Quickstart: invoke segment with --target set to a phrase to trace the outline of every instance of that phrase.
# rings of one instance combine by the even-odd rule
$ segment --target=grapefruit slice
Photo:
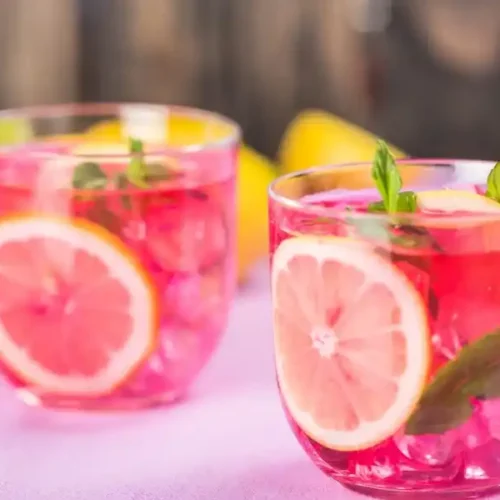
[[[123,243],[98,225],[79,219],[69,220],[29,215],[0,219],[0,359],[9,372],[13,373],[22,384],[31,386],[38,392],[54,395],[103,396],[123,384],[157,346],[158,321],[156,293],[140,264]]]
[[[428,324],[423,304],[418,293],[404,275],[387,261],[373,252],[368,245],[345,237],[293,237],[281,243],[273,257],[272,281],[277,374],[284,401],[292,417],[307,435],[329,449],[348,451],[366,449],[384,440],[400,428],[413,410],[423,390],[427,378],[430,353]]]
[[[433,236],[445,252],[462,253],[488,252],[500,250],[500,204],[495,201],[480,194],[462,190],[451,190],[425,191],[417,194],[417,201],[420,211],[428,216],[425,220],[425,225],[432,230]]]
[[[460,222],[459,216],[467,214],[500,214],[500,204],[495,201],[480,194],[469,191],[461,190],[451,190],[424,191],[417,193],[417,201],[419,209],[423,212],[433,215],[457,215],[457,222],[462,226],[465,221]],[[436,219],[436,224],[439,225],[439,219]],[[449,222],[442,222],[449,225]],[[472,222],[472,224],[477,224],[477,222]]]

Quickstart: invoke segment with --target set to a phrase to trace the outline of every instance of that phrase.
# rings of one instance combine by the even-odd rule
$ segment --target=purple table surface
[[[357,498],[343,490],[314,467],[296,442],[283,416],[275,384],[272,347],[271,308],[266,271],[262,269],[236,299],[224,341],[187,400],[179,405],[134,413],[104,414],[63,413],[27,407],[18,402],[6,386],[0,387],[3,408],[0,414],[0,500],[258,500],[277,499],[324,500]]]
[[[223,343],[187,400],[179,405],[134,413],[110,414],[63,413],[27,407],[18,402],[7,387],[0,386],[2,409],[0,413],[0,500],[351,500],[363,498],[348,492],[318,471],[300,448],[288,427],[281,409],[275,384],[272,347],[271,306],[268,290],[268,278],[264,267],[251,284],[239,293],[234,305],[229,326]]]

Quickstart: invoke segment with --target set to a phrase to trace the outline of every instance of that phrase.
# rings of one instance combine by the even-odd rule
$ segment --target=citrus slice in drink
[[[157,346],[158,321],[156,292],[140,264],[120,241],[98,225],[79,219],[61,219],[30,214],[0,219],[0,358],[4,366],[24,385],[28,385],[45,394],[94,397],[107,394],[124,383]]]
[[[414,409],[426,383],[430,356],[430,348],[427,315],[418,293],[404,275],[388,261],[373,252],[369,245],[346,238],[309,236],[291,238],[281,243],[273,257],[272,281],[277,375],[284,401],[292,417],[307,435],[327,448],[344,451],[366,449],[386,439],[401,427]]]
[[[448,189],[448,190],[425,191],[417,193],[417,201],[419,209],[424,213],[439,216],[452,215],[456,216],[456,223],[462,226],[468,221],[465,218],[461,221],[460,215],[483,214],[500,214],[500,204],[495,201],[480,194],[469,191]],[[466,217],[474,225],[478,223],[474,218]],[[439,225],[439,218],[436,218],[436,225]],[[449,224],[449,221],[443,221],[443,224]]]
[[[450,190],[424,191],[417,194],[417,201],[419,209],[426,216],[422,220],[426,227],[430,229],[433,237],[445,252],[462,253],[500,251],[500,204],[486,196],[468,191],[448,189]]]

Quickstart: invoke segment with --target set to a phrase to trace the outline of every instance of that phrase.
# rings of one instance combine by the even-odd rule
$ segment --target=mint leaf
[[[397,201],[397,206],[396,213],[412,213],[416,211],[417,207],[417,201],[416,194],[410,191],[408,192],[399,193]],[[369,203],[367,208],[369,212],[374,213],[386,213],[384,202],[380,201]]]
[[[450,361],[438,370],[433,380],[427,387],[421,397],[416,409],[408,421],[406,427],[406,434],[429,434],[445,432],[463,423],[470,415],[468,408],[472,399],[476,398],[487,399],[500,397],[500,328],[470,344],[463,347],[455,359]]]
[[[172,169],[165,165],[160,163],[149,163],[144,165],[144,178],[150,183],[155,184],[153,183],[169,180],[177,174]]]
[[[492,170],[490,172],[487,179],[487,187],[486,196],[496,201],[500,202],[500,163],[496,163]]]
[[[390,214],[397,213],[411,213],[416,211],[417,207],[417,201],[415,193],[411,191],[400,193],[403,186],[401,177],[397,168],[395,160],[384,141],[378,141],[377,145],[377,149],[372,167],[372,177],[379,192],[380,192],[382,201],[368,204],[368,211],[373,212],[386,212]]]
[[[129,142],[129,145],[131,156],[126,172],[127,178],[131,184],[141,188],[147,188],[148,184],[145,179],[144,152],[142,141],[131,138]]]
[[[379,201],[375,202],[372,202],[368,204],[367,208],[368,212],[375,213],[385,213],[386,211],[384,203],[385,202]]]
[[[345,219],[347,223],[355,228],[357,235],[368,239],[387,244],[391,242],[391,231],[389,223],[384,220],[368,218],[363,213],[361,217],[352,217],[350,216]]]
[[[117,190],[126,190],[130,185],[129,181],[125,173],[118,173],[115,178],[115,185]],[[132,202],[129,195],[123,194],[121,197],[122,206],[123,206],[125,210],[131,210],[132,206]]]
[[[76,166],[73,172],[72,187],[76,189],[89,190],[99,190],[103,189],[107,186],[108,180],[107,176],[105,173],[97,163],[89,162],[85,162]]]
[[[408,191],[410,192],[404,192],[399,194],[397,202],[397,213],[411,213],[416,212],[417,208],[417,198],[414,192]]]
[[[129,138],[129,147],[130,153],[134,153],[142,155],[144,151],[143,144],[141,140],[133,138]]]
[[[442,250],[434,239],[426,229],[410,225],[398,224],[385,218],[375,217],[371,218],[365,214],[360,214],[360,217],[350,216],[345,219],[346,223],[354,227],[358,236],[372,240],[386,248],[389,244],[391,252],[397,252],[397,247],[403,248],[420,249],[429,248],[441,252]]]
[[[376,154],[372,167],[372,177],[376,186],[380,193],[385,207],[388,213],[395,213],[397,210],[397,205],[399,193],[402,187],[402,182],[401,177],[397,169],[395,161],[387,145],[384,141],[378,141]]]
[[[424,406],[410,418],[406,425],[405,434],[408,435],[442,434],[467,422],[473,413],[473,408],[469,400],[465,398],[448,398],[444,401]]]

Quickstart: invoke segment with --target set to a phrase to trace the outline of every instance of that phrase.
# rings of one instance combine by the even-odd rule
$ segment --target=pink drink
[[[302,177],[280,178],[271,189],[270,212],[272,266],[279,265],[273,258],[283,242],[292,238],[332,236],[363,242],[408,279],[423,305],[429,330],[430,361],[423,396],[443,369],[456,359],[466,345],[475,348],[500,326],[500,216],[482,213],[473,220],[465,207],[446,221],[440,212],[428,217],[410,216],[403,236],[411,235],[416,245],[403,244],[403,240],[381,240],[360,230],[361,225],[353,227],[347,218],[359,213],[366,224],[370,222],[366,209],[368,203],[378,198],[375,190],[357,191],[335,181],[339,168],[306,172]],[[496,389],[496,368],[487,368],[488,363],[494,364],[495,356],[483,352],[484,361],[478,358],[470,360],[462,375],[442,387],[442,393],[434,399],[422,399],[414,412],[425,407],[426,413],[420,412],[418,421],[411,415],[387,437],[356,450],[342,451],[318,442],[305,427],[297,421],[287,403],[287,394],[281,395],[288,420],[301,445],[316,465],[329,476],[356,491],[382,498],[398,495],[404,498],[453,496],[472,498],[498,491],[500,483],[500,405]],[[433,189],[438,171],[423,169],[415,191]],[[486,192],[484,186],[467,185],[457,188],[474,194]],[[462,398],[461,382],[469,389],[473,386],[475,396]],[[485,351],[495,349],[496,332]],[[315,295],[318,291],[311,288],[302,297]],[[316,390],[313,382],[303,397]],[[338,187],[333,191],[327,191],[329,185]],[[359,383],[369,385],[371,381],[365,380]],[[320,397],[328,400],[329,392]],[[439,185],[447,184],[445,180],[440,180]],[[295,369],[298,378],[299,365]]]
[[[160,164],[172,168],[166,178],[140,186],[129,184],[121,188],[111,181],[104,189],[79,191],[70,186],[76,164],[97,163],[110,180],[127,170],[131,160],[130,154],[106,154],[107,144],[116,150],[116,145],[103,139],[94,155],[87,147],[84,154],[75,153],[75,141],[65,142],[64,136],[49,144],[40,139],[29,145],[4,151],[0,161],[0,235],[3,221],[28,212],[42,217],[54,216],[78,225],[81,220],[85,228],[99,226],[112,242],[118,242],[126,259],[133,259],[154,298],[155,328],[148,352],[113,389],[85,395],[85,387],[75,394],[62,388],[55,391],[50,386],[28,380],[9,357],[4,353],[3,371],[25,402],[57,407],[130,409],[172,401],[183,395],[211,356],[225,328],[235,280],[234,271],[235,179],[237,129],[220,117],[190,110],[170,110],[169,119],[193,119],[199,127],[213,123],[228,127],[229,133],[218,143],[206,134],[206,142],[194,147],[147,146],[143,159],[146,165]],[[70,287],[77,268],[70,266],[56,291],[56,303],[45,306],[44,291],[30,298],[29,306],[36,309],[40,323],[55,315],[65,287]],[[47,341],[43,356],[52,359],[51,369],[59,370],[60,340]],[[87,354],[87,358],[78,358],[79,363],[90,365],[97,354]],[[78,144],[94,141],[83,134]],[[95,115],[96,108],[83,109],[83,113]],[[60,276],[55,255],[56,267],[54,274]],[[67,371],[71,372],[72,362],[68,361]]]

